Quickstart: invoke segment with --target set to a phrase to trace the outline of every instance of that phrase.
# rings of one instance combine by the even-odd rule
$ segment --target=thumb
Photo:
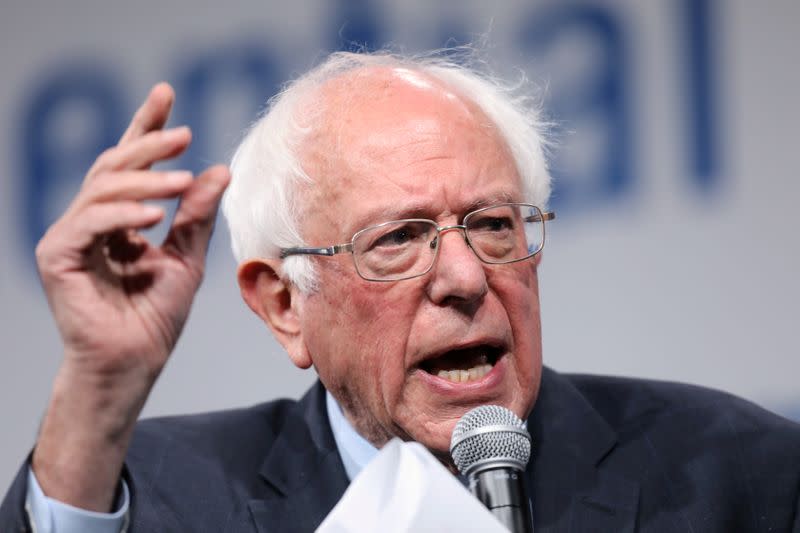
[[[230,173],[227,167],[220,165],[206,169],[183,194],[169,231],[162,246],[166,249],[170,249],[187,261],[196,265],[203,263],[221,199],[224,191],[230,181]]]

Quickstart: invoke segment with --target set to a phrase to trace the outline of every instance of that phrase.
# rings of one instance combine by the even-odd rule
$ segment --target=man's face
[[[541,367],[540,314],[535,260],[505,265],[483,265],[470,249],[459,230],[442,234],[438,259],[429,273],[415,279],[384,283],[366,281],[359,277],[348,254],[315,259],[320,289],[304,298],[299,307],[303,343],[320,377],[360,433],[378,447],[394,436],[419,441],[435,452],[446,453],[454,425],[465,412],[479,404],[502,404],[524,418],[537,397]],[[488,119],[468,102],[436,84],[407,71],[376,71],[355,97],[347,79],[330,83],[324,95],[330,107],[322,131],[306,141],[302,157],[316,185],[304,191],[303,231],[306,242],[313,247],[348,242],[354,233],[370,225],[402,218],[428,218],[443,226],[461,223],[468,211],[502,201],[522,201],[520,179],[509,151]],[[453,381],[453,370],[473,370],[469,381]]]

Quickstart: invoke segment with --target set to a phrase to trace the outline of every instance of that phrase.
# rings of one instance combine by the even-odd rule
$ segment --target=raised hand
[[[117,145],[100,155],[86,176],[80,191],[63,216],[49,229],[37,247],[37,263],[48,300],[64,345],[64,358],[53,387],[53,393],[33,457],[33,469],[46,495],[85,509],[109,511],[133,427],[150,390],[177,341],[202,278],[206,252],[220,199],[230,177],[225,166],[210,167],[194,180],[189,172],[166,172],[149,170],[153,163],[180,155],[188,146],[192,136],[187,127],[163,130],[175,95],[166,83],[155,86]],[[137,231],[162,221],[164,211],[143,201],[180,196],[180,203],[164,243],[150,243]]]

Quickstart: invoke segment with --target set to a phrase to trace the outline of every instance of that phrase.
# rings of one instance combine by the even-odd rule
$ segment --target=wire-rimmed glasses
[[[461,230],[468,245],[482,262],[489,264],[506,264],[526,260],[538,254],[544,246],[545,232],[544,221],[555,219],[555,213],[542,211],[534,205],[525,203],[503,203],[475,210],[467,214],[460,225],[438,226],[435,221],[426,219],[407,219],[390,221],[368,227],[356,232],[349,243],[339,244],[326,247],[303,247],[281,248],[279,257],[284,258],[294,255],[311,255],[330,256],[341,253],[351,253],[357,273],[365,280],[381,282],[397,281],[419,277],[430,271],[438,255],[440,236],[446,231]]]

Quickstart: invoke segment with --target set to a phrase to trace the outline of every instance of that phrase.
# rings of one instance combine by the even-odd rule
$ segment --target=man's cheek
[[[511,312],[515,309],[521,310],[523,316],[527,316],[538,315],[538,282],[535,270],[523,269],[510,273],[511,275],[496,282],[495,286],[506,308]]]
[[[353,306],[353,312],[357,314],[363,326],[378,331],[376,333],[387,332],[405,324],[411,323],[416,311],[416,304],[409,294],[404,294],[397,292],[381,292],[363,295],[355,295],[351,302]]]

